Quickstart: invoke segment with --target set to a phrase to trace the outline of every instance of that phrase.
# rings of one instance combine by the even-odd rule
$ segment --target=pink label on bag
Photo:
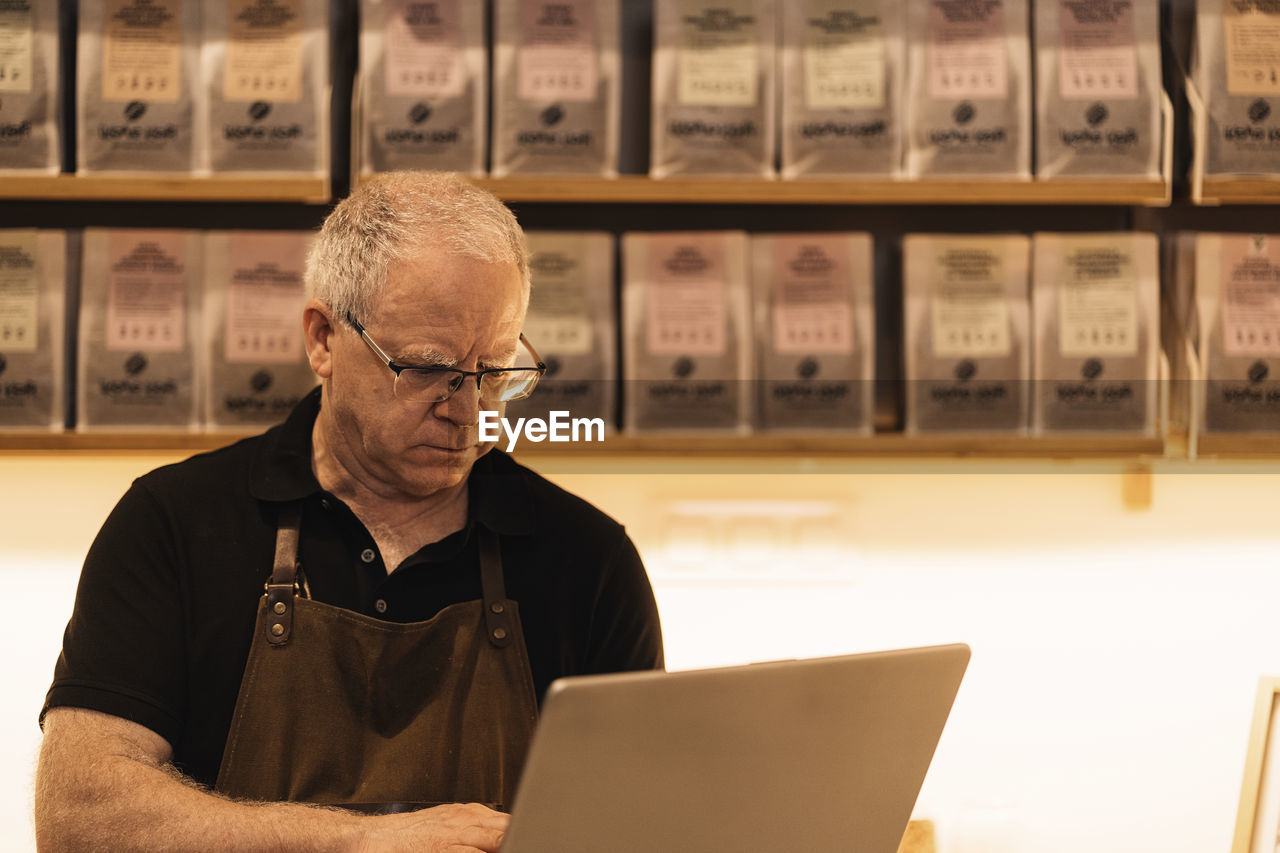
[[[544,101],[590,101],[595,100],[598,86],[596,29],[594,0],[572,0],[568,2],[547,3],[540,0],[520,0],[518,44],[518,97],[523,100]]]
[[[306,300],[304,274],[308,235],[235,233],[229,236],[229,279],[226,283],[226,298],[224,358],[229,362],[291,363],[300,359],[304,351],[302,336],[302,312]]]
[[[996,0],[977,2],[970,0],[930,0],[928,59],[931,98],[940,99],[965,98],[1004,99],[1008,93],[1008,62],[1003,3]]]
[[[113,351],[141,350],[167,352],[181,351],[185,346],[186,304],[186,241],[181,231],[112,231],[109,240],[110,267],[107,295],[105,340],[107,349]]]
[[[851,261],[847,241],[842,238],[815,236],[781,236],[773,239],[773,282],[772,291],[773,347],[776,352],[787,354],[850,354],[854,351],[853,316],[851,301]]]
[[[1092,99],[1096,98],[1131,99],[1138,96],[1138,65],[1133,8],[1131,0],[1059,0],[1059,18],[1061,43],[1059,53],[1059,76],[1061,97],[1065,99]]]
[[[1221,240],[1223,350],[1227,356],[1280,356],[1280,241],[1264,235],[1222,235]]]
[[[727,293],[724,241],[722,237],[687,235],[655,235],[650,238],[650,279],[647,283],[647,348],[650,354],[722,356],[726,351]]]
[[[386,0],[386,51],[385,82],[388,95],[433,98],[453,98],[462,96],[465,90],[466,78],[459,13],[459,0],[438,0],[428,3],[411,0]]]

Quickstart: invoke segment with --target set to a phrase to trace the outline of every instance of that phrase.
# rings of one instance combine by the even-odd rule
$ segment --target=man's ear
[[[317,299],[311,299],[304,308],[303,323],[306,349],[312,370],[323,380],[330,378],[333,368],[330,336],[337,332],[331,316],[331,310],[327,304]]]

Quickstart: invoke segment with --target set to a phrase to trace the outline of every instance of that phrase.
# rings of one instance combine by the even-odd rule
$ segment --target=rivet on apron
[[[278,637],[283,635],[285,629],[283,625],[279,623],[276,623],[271,626],[271,632],[274,636]]]
[[[274,612],[279,615],[283,615],[287,609],[287,605],[283,602],[276,602],[273,608]]]
[[[502,602],[495,602],[491,604],[490,608],[495,614],[499,614],[504,612],[505,608]]]
[[[507,634],[506,629],[500,627],[493,630],[493,634],[494,638],[498,640],[502,640],[506,638]]]

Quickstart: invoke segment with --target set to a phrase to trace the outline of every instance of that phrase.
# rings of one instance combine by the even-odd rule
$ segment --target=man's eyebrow
[[[457,363],[457,359],[447,354],[429,347],[404,349],[392,360],[411,366],[444,367],[454,367]]]

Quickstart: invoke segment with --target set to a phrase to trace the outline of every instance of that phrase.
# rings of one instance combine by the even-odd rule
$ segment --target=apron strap
[[[478,525],[478,540],[484,612],[487,636],[491,644],[498,648],[506,648],[512,640],[511,603],[506,597],[498,536],[486,527]]]
[[[297,592],[298,554],[302,508],[299,502],[284,504],[280,511],[272,575],[266,586],[266,606],[272,617],[267,623],[266,639],[271,645],[280,646],[287,644],[291,635],[295,596]]]

